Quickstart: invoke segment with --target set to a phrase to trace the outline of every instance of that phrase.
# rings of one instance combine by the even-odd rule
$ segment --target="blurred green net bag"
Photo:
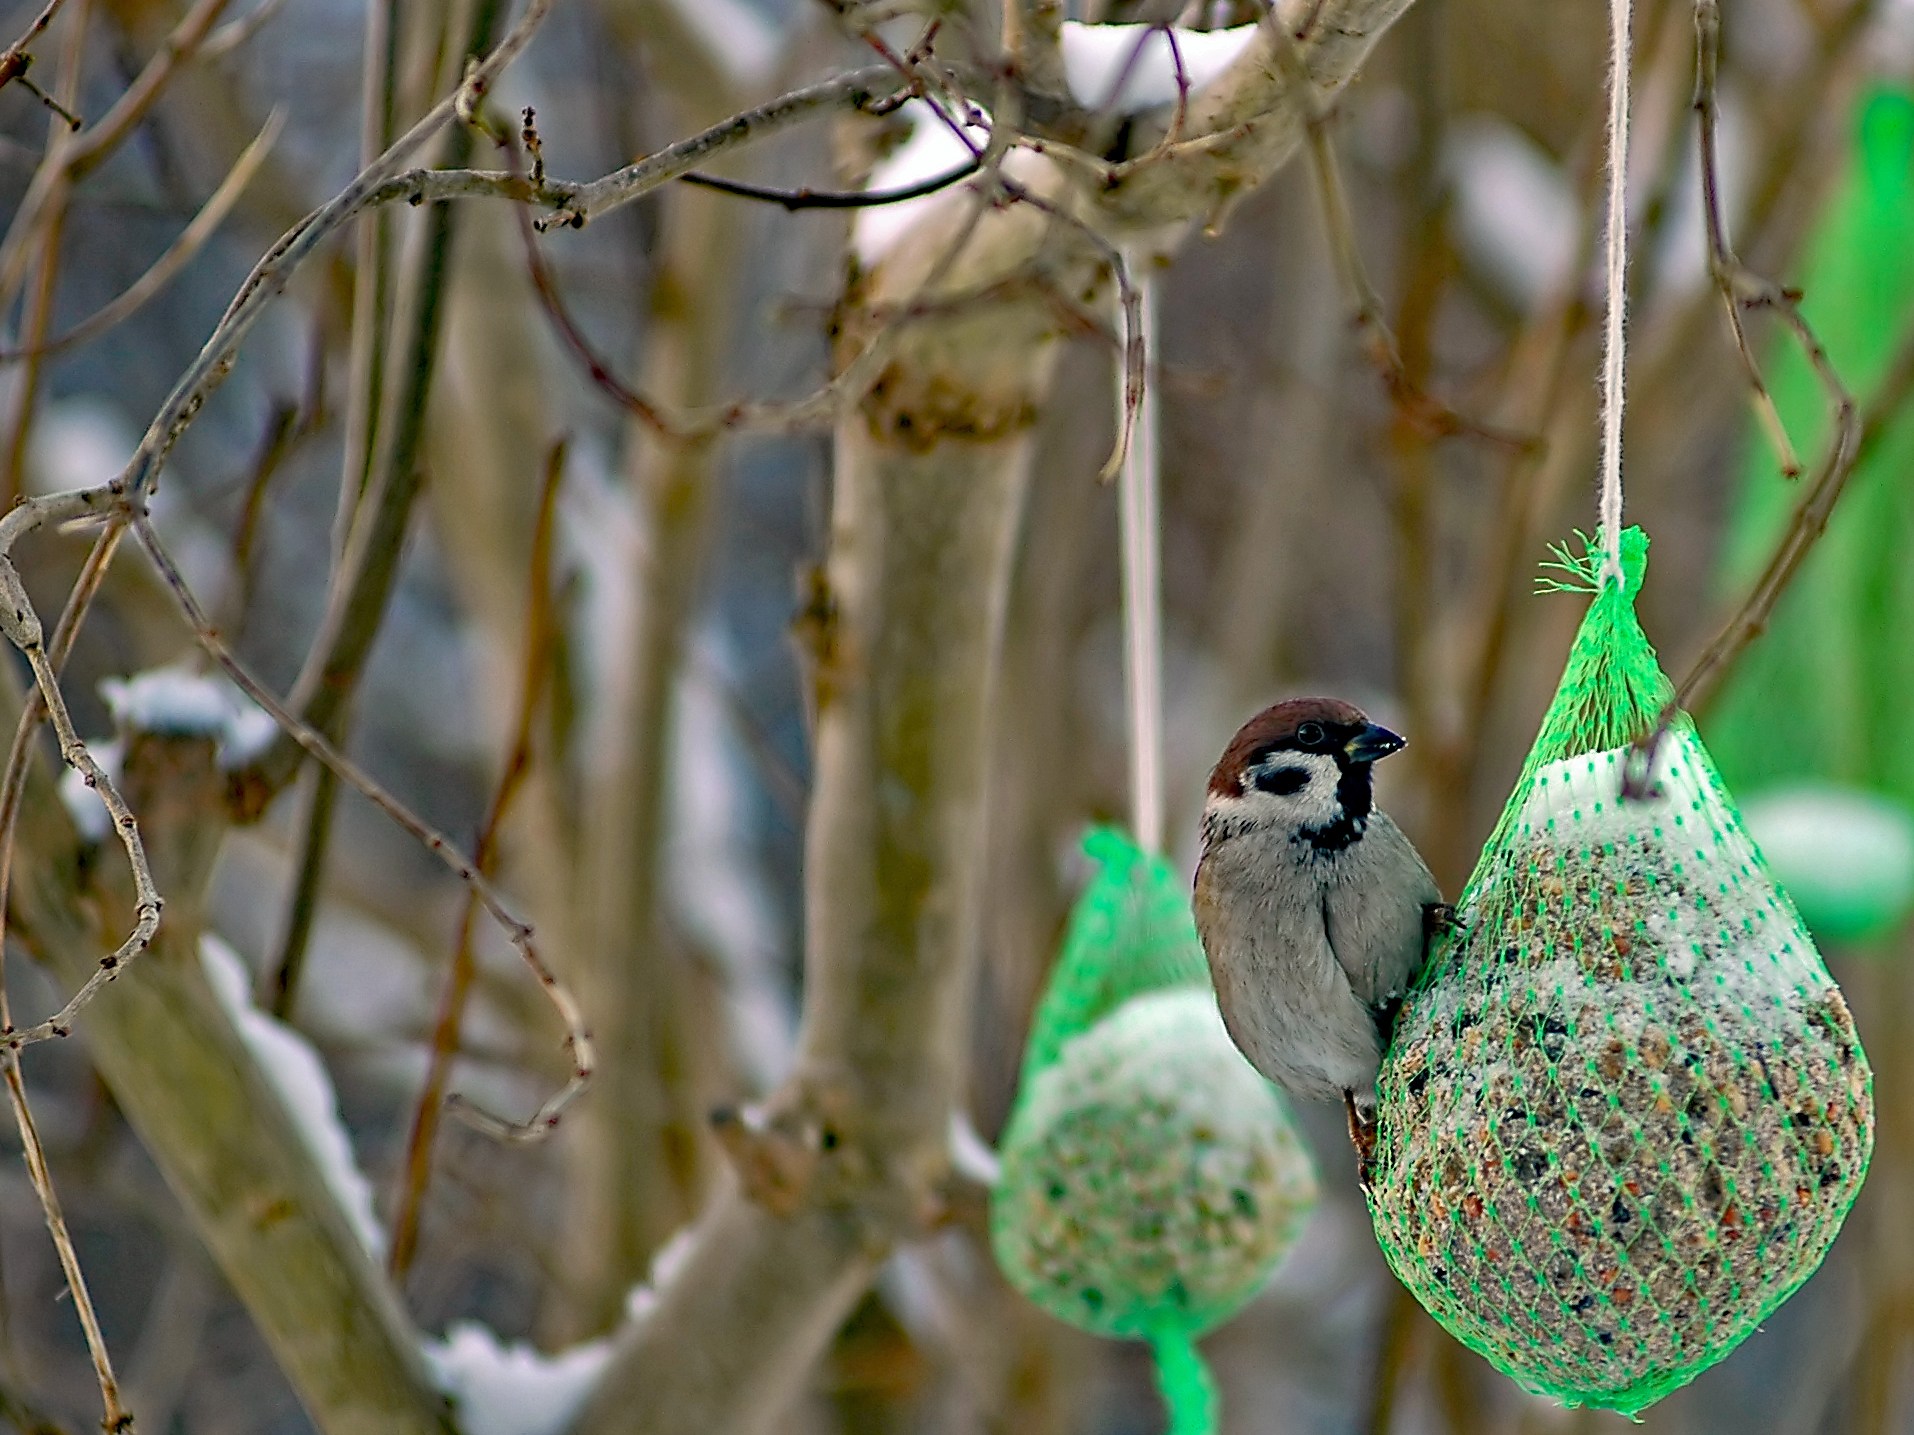
[[[1084,1330],[1151,1342],[1175,1435],[1206,1435],[1217,1427],[1214,1386],[1192,1342],[1255,1295],[1300,1231],[1317,1198],[1314,1169],[1279,1096],[1240,1056],[1221,1024],[1184,886],[1162,860],[1145,854],[1120,832],[1101,828],[1088,834],[1083,849],[1101,868],[1079,900],[1028,1042],[1018,1097],[1001,1143],[1002,1172],[992,1198],[991,1225],[997,1260],[1011,1283],[1043,1309]]]
[[[1459,903],[1457,929],[1441,940],[1400,1020],[1379,1080],[1381,1140],[1370,1200],[1377,1237],[1394,1271],[1445,1328],[1531,1391],[1633,1414],[1686,1382],[1750,1334],[1822,1261],[1861,1185],[1873,1143],[1871,1075],[1844,1002],[1790,903],[1771,880],[1690,721],[1680,715],[1657,745],[1644,796],[1621,797],[1633,741],[1652,730],[1672,691],[1632,611],[1648,546],[1639,528],[1622,534],[1623,582],[1602,581],[1599,553],[1566,564],[1594,598],[1522,775]]]

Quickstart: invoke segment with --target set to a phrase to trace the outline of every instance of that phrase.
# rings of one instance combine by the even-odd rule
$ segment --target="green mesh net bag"
[[[1694,1377],[1753,1331],[1819,1265],[1859,1190],[1873,1145],[1871,1075],[1845,1004],[1788,899],[1774,884],[1688,719],[1677,716],[1623,797],[1635,740],[1652,731],[1672,692],[1632,611],[1645,564],[1646,538],[1633,528],[1622,535],[1623,582],[1601,581],[1597,554],[1566,564],[1595,596],[1520,780],[1399,1023],[1379,1079],[1379,1151],[1369,1200],[1379,1243],[1396,1274],[1449,1331],[1529,1390],[1633,1414]]]
[[[1092,1333],[1150,1341],[1175,1435],[1206,1435],[1217,1427],[1215,1389],[1192,1342],[1256,1294],[1300,1231],[1317,1198],[1314,1169],[1279,1096],[1240,1056],[1221,1023],[1184,888],[1167,865],[1110,829],[1091,832],[1083,847],[1101,869],[1080,899],[1029,1039],[1018,1097],[1001,1143],[1002,1170],[990,1208],[993,1245],[1006,1278],[1041,1308]]]

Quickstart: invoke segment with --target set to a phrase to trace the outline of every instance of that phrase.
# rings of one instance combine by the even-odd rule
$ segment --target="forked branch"
[[[1705,707],[1728,676],[1738,658],[1764,629],[1778,601],[1823,532],[1861,456],[1863,428],[1855,402],[1801,308],[1799,294],[1747,269],[1728,246],[1718,178],[1716,83],[1720,36],[1718,0],[1696,0],[1697,76],[1695,107],[1700,123],[1700,166],[1712,272],[1723,296],[1736,344],[1750,380],[1756,410],[1780,453],[1784,472],[1799,473],[1799,467],[1740,324],[1742,309],[1764,308],[1773,312],[1796,338],[1826,394],[1833,419],[1833,430],[1812,486],[1798,504],[1767,565],[1739,607],[1680,684],[1675,705],[1692,712]]]

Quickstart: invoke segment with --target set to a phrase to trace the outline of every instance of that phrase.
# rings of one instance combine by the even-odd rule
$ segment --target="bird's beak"
[[[1370,724],[1345,743],[1344,751],[1349,758],[1357,762],[1374,762],[1403,748],[1406,744],[1405,740],[1394,732],[1375,724]]]

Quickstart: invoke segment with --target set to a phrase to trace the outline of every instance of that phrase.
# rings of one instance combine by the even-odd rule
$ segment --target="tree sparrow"
[[[1372,763],[1404,747],[1404,741],[1347,703],[1326,697],[1278,702],[1240,728],[1211,773],[1202,823],[1203,850],[1195,878],[1193,908],[1226,1027],[1240,1050],[1261,1074],[1298,1097],[1345,1102],[1351,1136],[1366,1169],[1374,1144],[1375,1081],[1397,1008],[1423,964],[1429,932],[1451,916],[1426,865],[1396,824],[1372,804]]]

